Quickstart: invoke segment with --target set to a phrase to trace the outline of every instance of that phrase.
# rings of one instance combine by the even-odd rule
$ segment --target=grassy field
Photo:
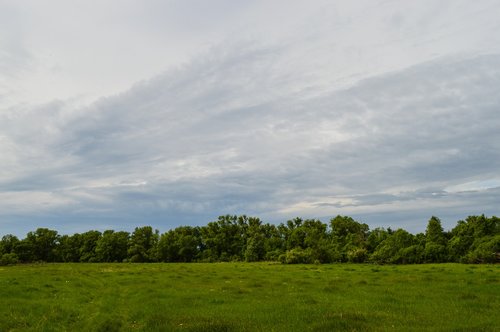
[[[0,267],[0,331],[200,331],[318,331],[411,330],[500,331],[500,265],[463,265],[455,264],[388,266],[339,264],[335,265],[286,265],[262,263],[226,263],[194,264],[47,264]]]

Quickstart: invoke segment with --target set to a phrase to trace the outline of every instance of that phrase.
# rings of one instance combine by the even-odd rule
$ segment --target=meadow
[[[413,265],[326,264],[320,265],[292,265],[269,263],[216,263],[164,264],[52,263],[0,267],[0,331],[365,331],[422,331],[491,331],[500,330],[500,265],[431,264]]]

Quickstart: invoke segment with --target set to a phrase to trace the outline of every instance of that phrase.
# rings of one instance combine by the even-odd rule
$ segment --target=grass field
[[[46,264],[0,267],[0,331],[172,331],[327,331],[426,330],[489,331],[500,330],[500,265],[464,265],[454,264],[387,266],[338,264],[330,265],[288,265],[261,263],[159,264]]]

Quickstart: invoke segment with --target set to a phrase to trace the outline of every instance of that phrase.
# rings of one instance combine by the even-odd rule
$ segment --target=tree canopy
[[[34,262],[210,262],[233,261],[279,261],[285,263],[298,263],[369,262],[385,264],[433,263],[438,262],[495,263],[500,262],[500,217],[471,216],[459,221],[451,231],[444,231],[439,218],[433,216],[429,219],[425,233],[412,234],[403,229],[377,228],[370,230],[368,225],[347,216],[336,216],[327,223],[314,219],[294,218],[278,225],[265,223],[256,217],[224,215],[204,226],[180,226],[161,234],[150,226],[137,227],[133,232],[106,230],[102,232],[95,230],[69,235],[61,235],[57,232],[43,227],[28,233],[23,240],[9,234],[2,236],[0,243],[0,265]]]

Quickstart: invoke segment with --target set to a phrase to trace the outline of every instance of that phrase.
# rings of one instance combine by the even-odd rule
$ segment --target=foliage
[[[101,237],[101,232],[94,230],[92,230],[81,234],[80,260],[82,262],[97,262],[98,260],[96,253],[97,244]]]
[[[4,253],[4,254],[0,256],[0,266],[11,265],[17,264],[19,260],[16,254],[14,253]]]
[[[98,240],[96,246],[95,250],[96,256],[97,261],[102,262],[121,262],[127,259],[128,244],[129,238],[129,233],[124,231],[116,232],[112,230],[106,230]]]
[[[389,236],[383,241],[377,247],[375,251],[371,256],[371,260],[375,262],[383,264],[386,263],[396,264],[401,263],[405,263],[405,249],[413,245],[414,241],[413,235],[402,229],[399,229]]]
[[[287,251],[285,254],[280,256],[280,260],[282,263],[291,264],[309,264],[314,262],[312,249],[308,248],[309,249],[303,249],[299,247],[295,248]]]
[[[183,226],[169,231],[161,235],[158,245],[158,253],[159,261],[166,262],[191,262],[196,260],[200,246],[201,246],[200,239],[199,228],[187,226]]]
[[[0,242],[0,255],[8,253],[12,253],[20,241],[19,240],[16,236],[9,234],[4,236],[3,236]]]
[[[497,263],[500,259],[500,234],[494,236],[482,238],[481,242],[476,244],[475,249],[466,254],[462,261],[469,263]]]
[[[394,230],[381,228],[369,229],[368,225],[347,216],[335,216],[327,225],[320,220],[295,218],[278,225],[264,223],[257,217],[224,215],[202,227],[181,226],[161,234],[150,226],[137,227],[133,232],[107,230],[103,232],[92,230],[81,234],[59,235],[57,231],[44,228],[29,233],[22,241],[12,235],[4,235],[0,241],[0,258],[5,254],[15,254],[19,262],[25,263],[42,261],[48,262],[168,262],[279,261],[290,264],[348,262],[356,263],[371,262],[381,264],[406,264],[452,262],[477,263],[498,263],[500,256],[499,240],[500,232],[500,219],[496,217],[470,216],[463,221],[458,221],[456,227],[449,232],[444,231],[439,218],[433,216],[429,219],[425,233],[412,234],[402,229]]]
[[[157,245],[159,238],[159,231],[153,231],[152,226],[146,226],[142,227],[137,227],[132,234],[129,241],[128,250],[128,254],[131,262],[153,262],[157,260]]]

